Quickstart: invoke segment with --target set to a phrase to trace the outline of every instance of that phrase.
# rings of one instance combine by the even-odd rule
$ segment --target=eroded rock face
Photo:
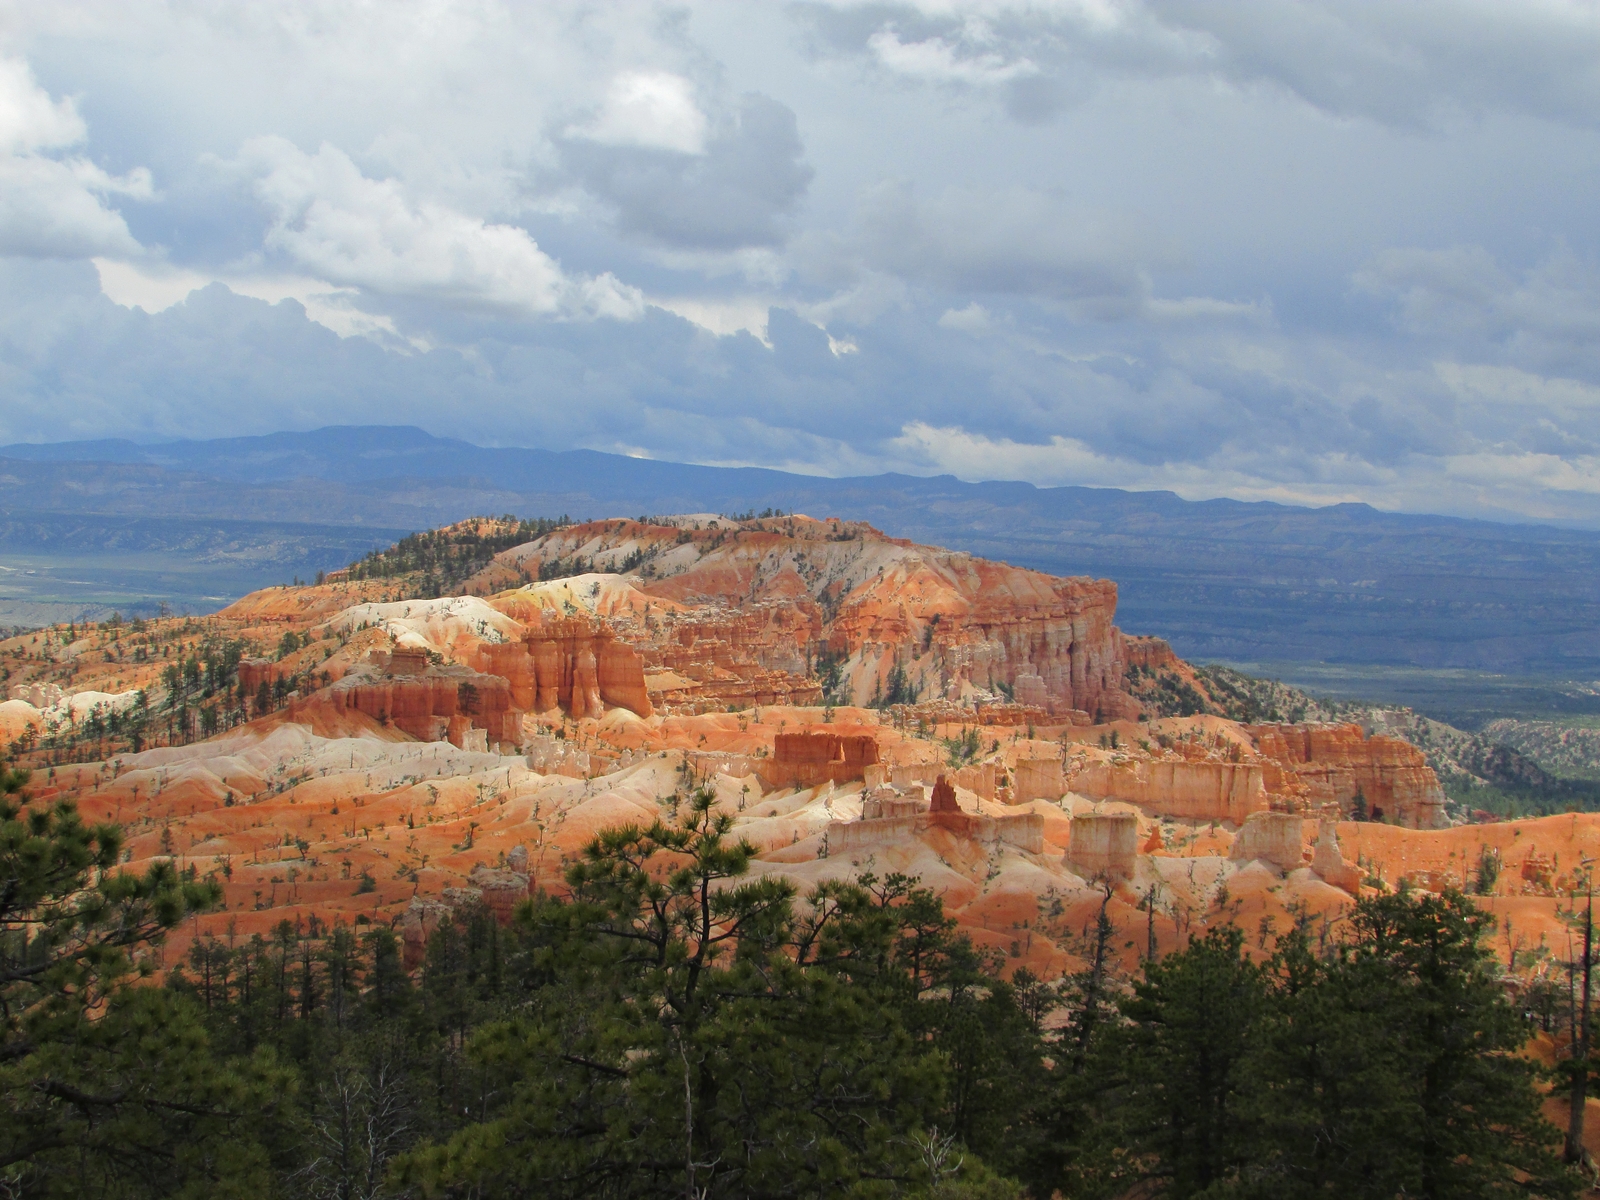
[[[653,713],[645,682],[643,663],[635,648],[618,639],[614,630],[605,621],[582,617],[540,619],[518,642],[485,645],[479,649],[479,668],[507,679],[520,708],[541,713],[562,709],[576,718],[603,716],[608,706],[626,708],[645,718]]]
[[[1017,760],[1013,774],[1013,792],[1015,801],[1020,803],[1036,799],[1058,801],[1067,789],[1063,772],[1063,761],[1059,758],[1029,758]]]
[[[265,658],[246,658],[241,660],[238,666],[238,680],[247,695],[253,698],[259,686],[264,683],[270,687],[282,674],[277,663]]]
[[[1429,829],[1445,827],[1445,793],[1421,751],[1404,741],[1380,735],[1368,737],[1359,725],[1263,725],[1246,727],[1265,761],[1267,790],[1295,801],[1310,810],[1333,802],[1345,816],[1354,814],[1359,791],[1370,817],[1390,819],[1409,828]]]
[[[1136,667],[1148,670],[1175,670],[1184,665],[1168,643],[1162,638],[1150,636],[1128,636],[1123,639],[1123,656],[1127,667],[1131,669]]]
[[[502,925],[510,922],[517,904],[529,894],[529,877],[524,873],[511,869],[508,862],[508,869],[497,869],[481,866],[474,869],[468,877],[469,884],[479,891],[481,901]]]
[[[703,608],[677,609],[644,601],[647,611],[630,635],[644,663],[647,684],[662,707],[675,711],[701,711],[711,708],[820,704],[823,690],[813,675],[814,653],[823,633],[823,611],[815,604],[768,599],[731,609],[720,599]]]
[[[514,746],[520,742],[522,713],[514,704],[510,684],[501,676],[484,674],[462,666],[431,664],[424,653],[400,650],[390,655],[380,655],[350,672],[326,691],[336,711],[355,710],[407,733],[421,741],[447,741],[464,749],[476,743],[507,743]]]
[[[1136,804],[1151,814],[1197,821],[1225,821],[1238,826],[1269,805],[1262,764],[1250,763],[1133,760],[1121,765],[1102,762],[1088,763],[1071,775],[1066,784],[1075,793],[1096,799],[1117,799]]]
[[[1133,873],[1139,846],[1138,818],[1134,814],[1125,812],[1113,813],[1090,812],[1074,814],[1071,824],[1071,839],[1065,859],[1070,870],[1088,880],[1121,880],[1130,878]]]
[[[936,829],[956,837],[983,844],[1002,843],[1035,855],[1044,851],[1044,816],[1031,812],[991,817],[962,809],[954,787],[942,773],[933,784],[927,804],[884,784],[871,789],[863,799],[863,815],[859,821],[830,821],[827,830],[829,852],[855,856],[906,843],[909,839]]]
[[[1023,709],[1045,715],[1108,719],[1137,717],[1140,706],[1123,690],[1123,637],[1113,624],[1117,587],[1108,580],[1061,578],[888,537],[864,524],[793,517],[754,521],[707,519],[693,527],[611,520],[570,527],[502,554],[476,583],[486,589],[537,578],[544,566],[576,562],[614,572],[563,595],[563,604],[585,601],[640,658],[648,690],[670,712],[765,704],[810,704],[822,700],[818,677],[830,675],[851,704],[881,699],[996,701],[1009,691]],[[532,708],[548,712],[547,703],[592,705],[592,694],[572,693],[569,675],[585,668],[579,650],[547,648],[553,634],[529,632],[527,642],[539,682]],[[625,684],[609,680],[605,650],[595,641],[601,699]],[[546,669],[563,681],[546,692]],[[550,592],[555,585],[534,583],[528,590]],[[637,687],[629,667],[626,687]]]
[[[1319,837],[1315,847],[1311,867],[1325,882],[1358,897],[1363,877],[1361,869],[1344,858],[1337,830],[1337,821],[1330,819],[1320,821]]]
[[[1240,862],[1260,861],[1268,863],[1283,871],[1293,870],[1303,865],[1303,819],[1297,814],[1273,811],[1251,813],[1243,825],[1234,841],[1231,857]]]
[[[403,960],[406,970],[412,970],[421,965],[426,953],[427,941],[441,924],[450,920],[453,913],[452,905],[439,900],[415,896],[396,922],[403,949]]]
[[[878,743],[871,735],[803,732],[799,733],[780,733],[775,736],[772,756],[760,764],[759,773],[764,786],[808,788],[829,782],[837,784],[864,779],[867,768],[879,763]]]
[[[941,775],[946,776],[955,787],[969,790],[985,800],[997,799],[997,764],[991,761],[972,764],[951,770],[935,763],[883,764],[866,767],[863,777],[869,787],[884,783],[902,789],[918,785],[933,786]]]

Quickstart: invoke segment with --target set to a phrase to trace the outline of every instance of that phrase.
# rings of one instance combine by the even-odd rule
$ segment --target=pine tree
[[[215,902],[219,890],[158,860],[143,876],[116,869],[122,840],[115,826],[85,824],[71,803],[45,807],[26,803],[26,775],[0,767],[0,1090],[7,1102],[0,1124],[0,1175],[11,1194],[41,1197],[223,1195],[267,1194],[272,1178],[262,1119],[291,1086],[268,1060],[223,1064],[212,1054],[200,1005],[168,990],[135,984],[146,961],[135,957],[186,916]]]
[[[955,1129],[996,1142],[1009,1135],[1007,1109],[1020,1114],[1011,1062],[1040,1066],[1032,1028],[981,955],[956,938],[936,896],[901,876],[824,885],[802,902],[779,879],[745,879],[753,849],[730,837],[731,820],[704,790],[682,805],[675,821],[602,832],[567,875],[572,901],[534,897],[511,930],[516,947],[501,968],[524,989],[515,1015],[480,1026],[467,1042],[467,1066],[493,1078],[483,1117],[399,1159],[397,1179],[422,1190],[537,1196],[652,1196],[843,1195],[898,1179],[906,1196],[1014,1198],[1016,1186],[986,1170]]]

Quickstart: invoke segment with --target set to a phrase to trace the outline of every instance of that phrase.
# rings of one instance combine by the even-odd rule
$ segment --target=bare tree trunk
[[[690,1065],[680,1032],[679,1046],[684,1068],[685,1122],[685,1192],[686,1200],[696,1200],[695,1167],[693,1148],[693,1097]]]
[[[1580,1163],[1584,1154],[1583,1139],[1589,1069],[1589,1058],[1593,915],[1593,880],[1586,882],[1587,901],[1583,947],[1581,1014],[1574,1032],[1572,1051],[1573,1072],[1569,1097],[1569,1122],[1564,1148],[1564,1159],[1570,1163]]]
[[[1147,938],[1146,961],[1154,961],[1156,954],[1156,938],[1154,925],[1157,885],[1152,883],[1146,896],[1147,916]]]

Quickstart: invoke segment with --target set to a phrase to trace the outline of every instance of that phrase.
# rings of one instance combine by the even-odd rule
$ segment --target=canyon
[[[480,904],[504,920],[534,890],[562,891],[565,869],[605,827],[669,821],[689,792],[707,788],[753,854],[752,870],[788,879],[804,894],[825,880],[892,871],[920,877],[977,945],[1049,979],[1077,966],[1088,915],[1103,908],[1130,939],[1118,954],[1177,945],[1216,920],[1284,927],[1309,915],[1334,922],[1365,889],[1469,886],[1490,848],[1504,866],[1484,903],[1511,906],[1527,948],[1555,945],[1562,874],[1600,842],[1600,819],[1586,815],[1488,826],[1462,824],[1415,746],[1353,724],[1245,724],[1214,712],[1164,713],[1148,685],[1154,671],[1206,698],[1203,679],[1159,640],[1126,635],[1116,625],[1117,586],[1109,580],[1055,577],[887,536],[862,523],[792,516],[737,519],[703,514],[570,525],[499,553],[449,595],[421,596],[417,579],[343,571],[313,585],[264,589],[211,617],[49,628],[0,641],[10,698],[0,705],[0,734],[32,775],[33,803],[71,798],[88,817],[124,823],[132,866],[167,857],[221,882],[226,902],[175,938],[266,935],[282,921],[392,925],[417,961],[429,932],[456,910]],[[212,694],[210,656],[230,645],[238,661]],[[137,745],[113,717],[144,720]]]

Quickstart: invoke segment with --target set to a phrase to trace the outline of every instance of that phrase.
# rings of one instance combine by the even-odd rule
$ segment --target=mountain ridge
[[[866,521],[890,533],[1060,575],[1093,575],[1118,580],[1128,628],[1165,637],[1188,659],[1236,661],[1357,662],[1482,669],[1568,677],[1600,672],[1600,533],[1558,526],[1387,512],[1354,502],[1315,508],[1224,498],[1190,502],[1170,493],[996,481],[967,483],[948,475],[804,476],[764,468],[698,466],[598,452],[483,447],[409,427],[340,426],[312,432],[147,445],[117,440],[0,447],[0,513],[87,512],[179,519],[255,519],[370,529],[375,536],[432,528],[475,514],[592,518],[670,512],[736,512],[768,508]],[[298,558],[288,569],[304,576],[345,565],[327,550]],[[288,578],[242,578],[237,593]]]

